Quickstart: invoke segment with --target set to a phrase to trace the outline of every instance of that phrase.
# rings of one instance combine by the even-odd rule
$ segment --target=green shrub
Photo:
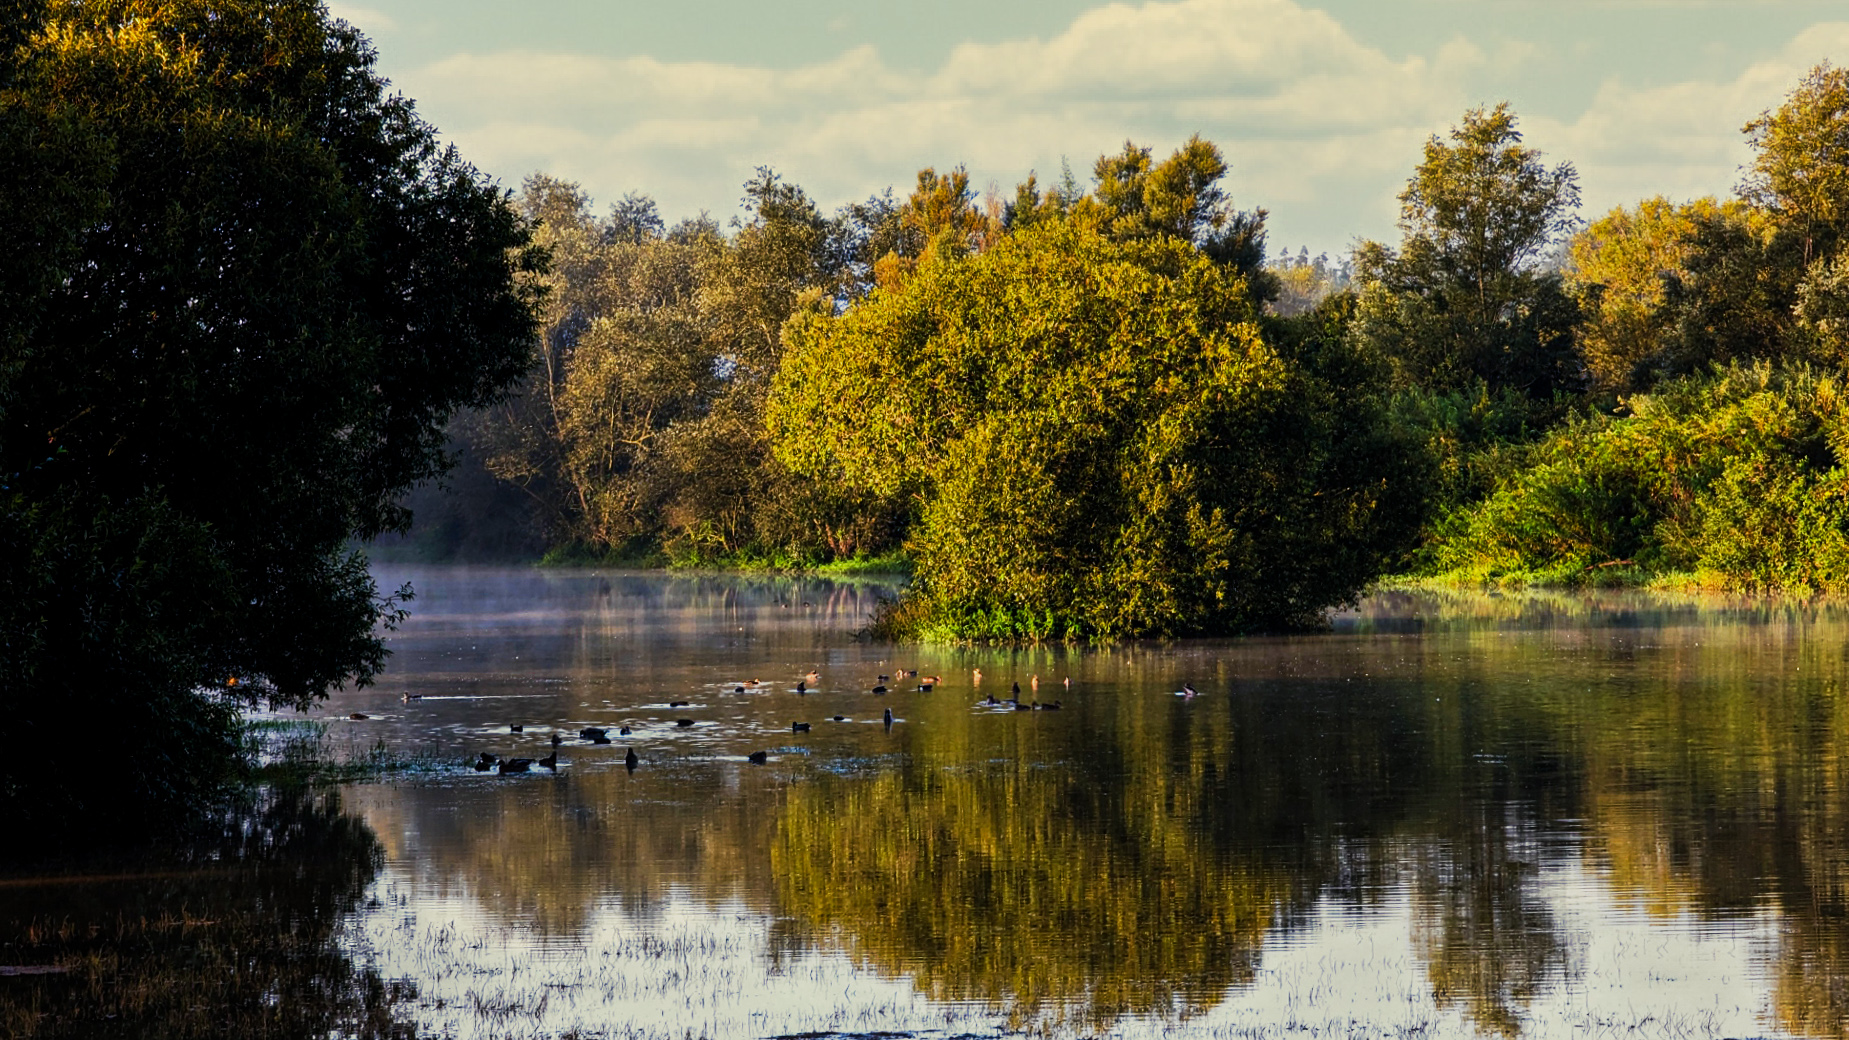
[[[1569,421],[1534,449],[1528,465],[1504,477],[1485,501],[1452,515],[1437,531],[1429,548],[1430,570],[1460,577],[1544,576],[1563,581],[1584,580],[1591,569],[1626,564],[1639,572],[1693,571],[1706,583],[1734,589],[1840,590],[1849,587],[1849,475],[1841,461],[1849,440],[1840,376],[1759,364],[1718,369],[1709,375],[1663,384],[1655,394],[1630,399],[1630,414]]]

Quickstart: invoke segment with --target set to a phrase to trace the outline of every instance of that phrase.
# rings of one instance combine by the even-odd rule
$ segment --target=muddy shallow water
[[[822,1033],[1282,1036],[1842,1035],[1849,1017],[1849,611],[1840,606],[1632,595],[1380,595],[1313,635],[1090,648],[973,649],[860,643],[852,634],[890,586],[775,579],[380,567],[382,586],[413,580],[419,595],[380,685],[335,696],[322,711],[334,749],[428,762],[424,770],[343,790],[333,817],[376,835],[372,873],[345,889],[328,940],[397,1027],[437,1036],[781,1036]],[[539,758],[563,735],[557,772],[478,773],[461,764],[483,752]],[[1003,706],[1018,681],[1022,703],[1060,701],[1057,712]],[[588,726],[610,729],[607,747],[577,737]],[[943,681],[922,693],[908,669]]]

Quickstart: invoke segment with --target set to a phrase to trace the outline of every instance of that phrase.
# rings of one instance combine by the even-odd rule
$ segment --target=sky
[[[577,182],[603,206],[632,191],[653,196],[669,221],[705,211],[724,221],[738,214],[742,185],[758,166],[770,166],[828,208],[891,188],[905,195],[920,168],[966,166],[976,187],[1011,191],[1032,170],[1046,183],[1067,163],[1085,186],[1094,159],[1132,139],[1163,157],[1196,131],[1220,146],[1231,165],[1227,185],[1240,208],[1266,207],[1272,248],[1341,255],[1362,239],[1397,242],[1398,198],[1429,136],[1446,132],[1469,108],[1510,101],[1529,145],[1579,170],[1586,219],[1658,193],[1676,199],[1733,192],[1750,153],[1740,127],[1779,102],[1816,63],[1849,63],[1849,4],[1841,0],[1181,0],[1101,4],[1084,0],[965,0],[880,4],[856,0],[527,0],[519,5],[463,0],[340,0],[329,7],[365,32],[379,49],[380,69],[472,163],[510,188],[535,171]]]

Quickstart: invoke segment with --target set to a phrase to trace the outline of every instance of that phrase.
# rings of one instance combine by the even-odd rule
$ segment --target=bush
[[[1840,461],[1849,442],[1849,421],[1843,413],[1841,377],[1762,363],[1714,370],[1710,375],[1663,384],[1654,395],[1630,399],[1631,415],[1569,421],[1536,448],[1531,463],[1506,477],[1486,500],[1455,515],[1431,546],[1432,570],[1464,578],[1546,573],[1559,580],[1581,580],[1590,568],[1631,563],[1642,573],[1693,570],[1704,582],[1732,589],[1842,590],[1849,587],[1849,474]]]

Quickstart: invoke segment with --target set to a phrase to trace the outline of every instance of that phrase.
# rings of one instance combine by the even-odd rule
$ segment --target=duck
[[[563,738],[556,732],[550,735],[550,745],[556,750],[563,742]]]
[[[423,694],[416,694],[406,691],[401,696],[401,701],[405,703],[423,699]]]
[[[983,703],[989,706],[995,706],[1004,702],[999,701],[991,692],[982,703]]]
[[[838,722],[842,722],[846,721],[846,717],[843,715],[836,715],[832,717],[832,721]]]
[[[1043,704],[1035,705],[1041,710],[1051,711],[1062,709],[1062,701],[1054,701]]]
[[[1192,687],[1190,683],[1184,683],[1182,692],[1185,697],[1192,698],[1198,695],[1196,690]]]
[[[767,762],[767,752],[763,751],[751,752],[747,757],[747,761],[754,764],[763,764]]]
[[[982,670],[979,668],[973,670],[973,683],[979,685],[982,680]]]
[[[606,735],[608,731],[602,728],[590,727],[586,727],[579,730],[579,735],[582,739],[594,741]]]
[[[809,732],[812,727],[810,723],[804,722],[792,722],[792,732],[801,733]]]
[[[627,769],[634,770],[638,765],[640,760],[632,746],[632,748],[627,749],[624,762]]]
[[[742,694],[746,692],[746,687],[742,685],[734,686],[733,692],[736,694]]]
[[[1039,680],[1037,674],[1032,674],[1030,677],[1030,688],[1037,693],[1039,686]]]
[[[807,691],[805,681],[799,679],[796,685],[795,691],[800,695],[805,695]]]
[[[606,735],[600,734],[592,738],[590,742],[595,745],[608,745],[612,743],[611,738]]]
[[[677,727],[682,728],[687,728],[695,726],[695,720],[686,718],[676,720]]]
[[[747,681],[744,685],[750,688],[757,688],[763,685],[761,681],[755,678]]]
[[[630,727],[626,725],[619,728],[619,735],[628,736],[632,734],[632,731]]]
[[[920,683],[927,685],[935,685],[941,683],[941,677],[936,675],[923,677]]]
[[[359,721],[368,719],[371,717],[365,713],[359,712],[353,712],[348,716],[349,720]]]
[[[884,694],[888,692],[886,685],[875,685],[871,691],[874,694]]]
[[[537,760],[537,764],[547,769],[556,771],[558,764],[558,753],[556,749],[550,755]]]
[[[918,674],[918,669],[899,669],[896,674],[900,678],[916,677]]]
[[[499,763],[498,770],[499,774],[528,773],[533,763],[533,759],[523,758],[514,758],[504,760]]]
[[[508,728],[510,733],[519,733],[523,732],[523,724],[515,723],[510,723]]]
[[[891,675],[882,674],[877,676],[877,682],[884,683],[891,680]]]
[[[684,701],[671,701],[669,705],[670,708],[676,708],[686,706],[688,706],[690,702]]]
[[[917,692],[928,693],[933,691],[934,687],[928,683],[921,683],[917,688]]]
[[[885,708],[883,720],[885,725],[890,726],[894,723],[894,717],[891,708]]]
[[[805,681],[812,683],[818,682],[821,677],[819,671],[812,669],[801,677]]]
[[[1017,700],[1012,702],[1013,710],[1018,712],[1023,711],[1029,711],[1033,710],[1031,704],[1023,704]]]
[[[499,760],[497,756],[491,753],[485,752],[481,752],[473,766],[474,770],[478,772],[485,772],[495,767]]]

